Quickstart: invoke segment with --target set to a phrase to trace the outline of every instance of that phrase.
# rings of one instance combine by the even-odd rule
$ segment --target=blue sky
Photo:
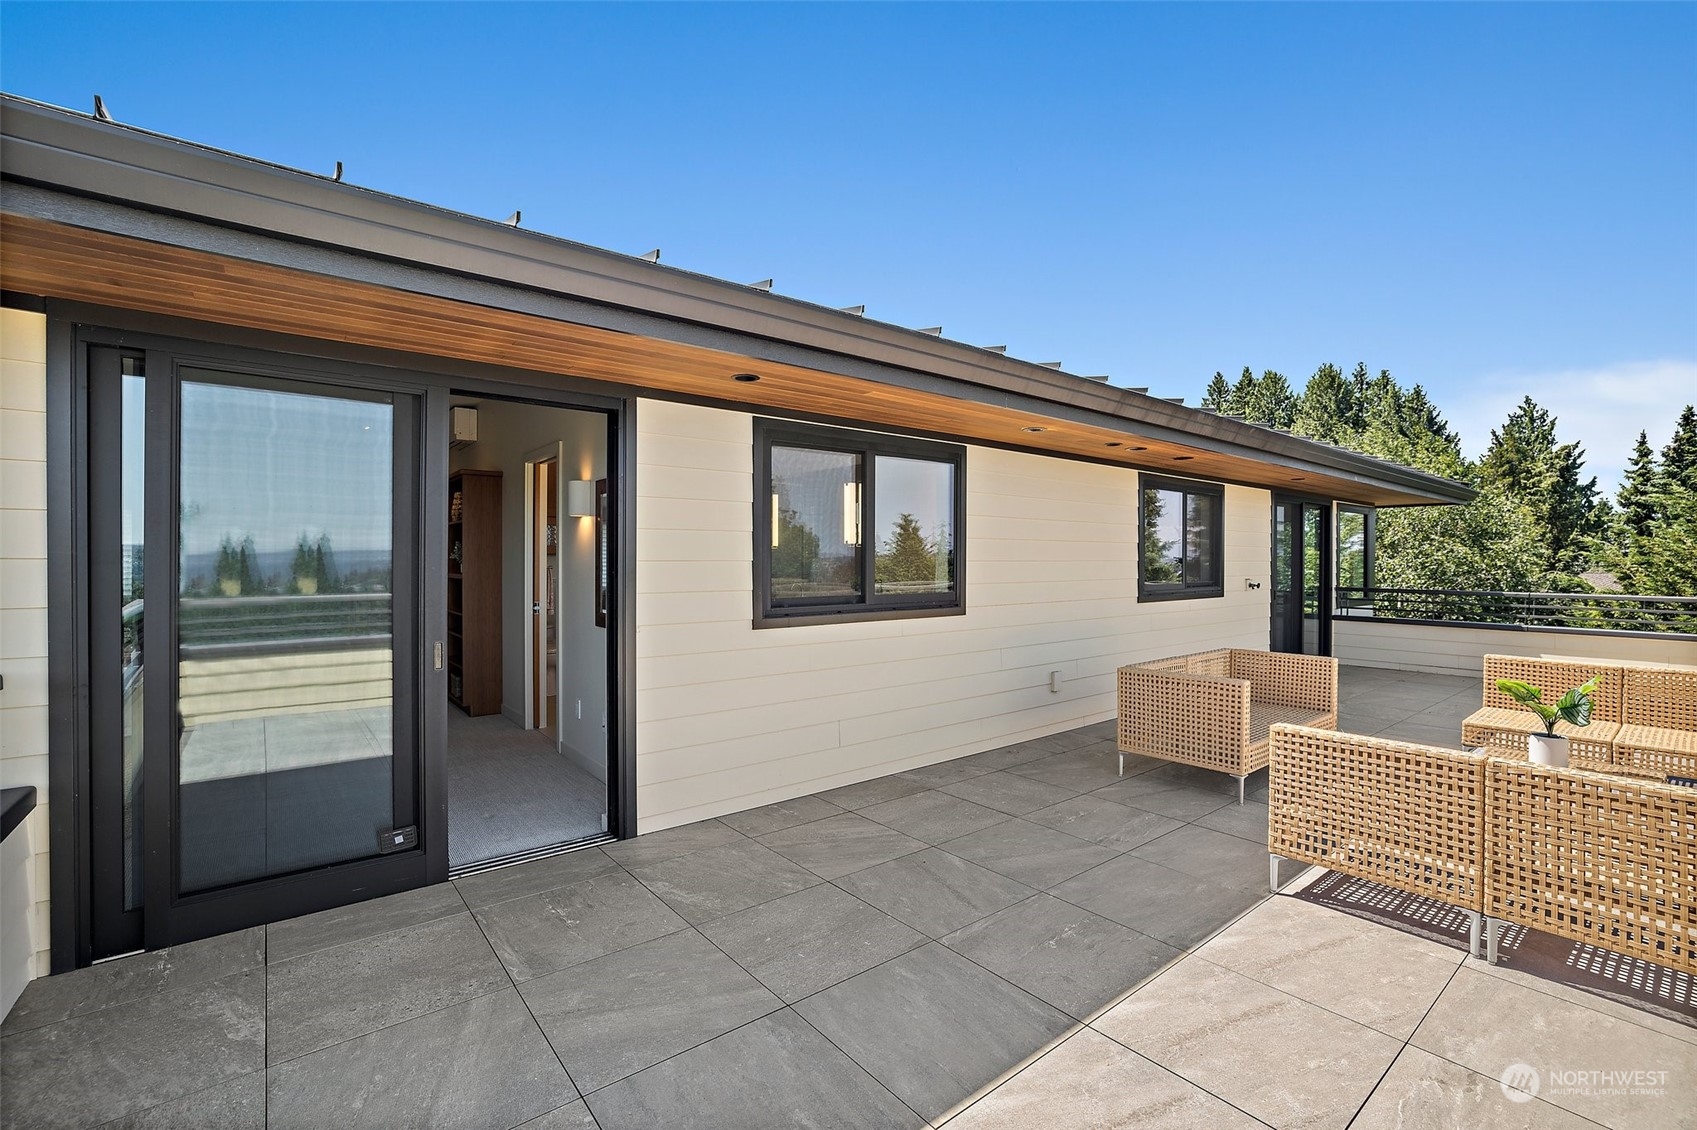
[[[120,120],[287,164],[327,171],[342,159],[351,182],[498,219],[522,208],[525,226],[634,254],[661,246],[665,263],[741,281],[775,277],[778,291],[910,326],[944,325],[945,335],[1195,401],[1213,370],[1278,368],[1298,383],[1322,361],[1367,364],[1425,384],[1476,454],[1510,405],[1529,392],[1559,414],[1563,438],[1579,438],[1608,486],[1640,427],[1663,443],[1679,404],[1697,399],[1697,5],[749,5],[50,5],[7,1],[0,13],[0,87],[82,110],[99,91]]]

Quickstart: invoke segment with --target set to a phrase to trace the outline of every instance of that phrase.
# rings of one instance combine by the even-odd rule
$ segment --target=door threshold
[[[518,852],[449,869],[448,879],[452,880],[510,866],[565,854],[612,842],[617,838],[609,833],[600,833],[587,838]]]

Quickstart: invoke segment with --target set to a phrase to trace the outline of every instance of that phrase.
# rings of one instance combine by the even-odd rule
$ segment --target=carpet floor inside
[[[498,714],[473,719],[450,705],[448,715],[449,866],[460,867],[509,854],[600,835],[607,806],[607,785],[556,750],[554,740],[541,730],[525,730]]]

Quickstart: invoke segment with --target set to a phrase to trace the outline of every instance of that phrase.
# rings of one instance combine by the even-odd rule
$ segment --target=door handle
[[[444,669],[444,644],[439,641],[434,643],[433,648],[433,662],[435,671]]]
[[[532,615],[541,615],[542,609],[540,602],[533,602],[532,609]]]

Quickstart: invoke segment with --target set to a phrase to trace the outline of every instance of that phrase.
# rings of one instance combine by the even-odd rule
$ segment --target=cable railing
[[[1647,596],[1612,593],[1544,593],[1412,588],[1340,588],[1336,590],[1335,618],[1372,618],[1444,623],[1697,634],[1697,597]]]

